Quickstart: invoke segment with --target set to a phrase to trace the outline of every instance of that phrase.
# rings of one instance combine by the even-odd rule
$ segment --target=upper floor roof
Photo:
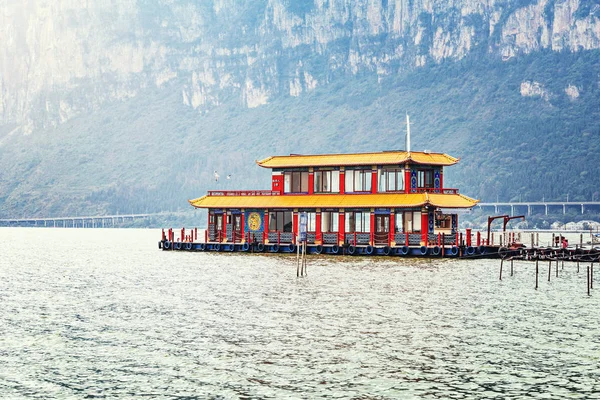
[[[353,166],[382,165],[397,165],[409,163],[415,164],[445,166],[456,164],[460,160],[443,153],[420,152],[412,151],[382,151],[384,152],[362,153],[338,154],[302,155],[294,154],[287,156],[272,156],[256,162],[258,165],[265,168],[286,168],[309,167],[330,167]]]

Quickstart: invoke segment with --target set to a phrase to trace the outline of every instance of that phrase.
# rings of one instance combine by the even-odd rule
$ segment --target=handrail
[[[266,190],[236,190],[234,191],[208,191],[208,196],[277,196],[281,194],[278,191]]]
[[[459,189],[455,188],[417,188],[416,191],[418,193],[449,194],[459,194]]]

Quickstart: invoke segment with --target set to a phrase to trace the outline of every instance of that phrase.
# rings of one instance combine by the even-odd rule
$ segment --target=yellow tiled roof
[[[301,167],[336,166],[382,165],[396,165],[408,162],[423,164],[449,166],[457,163],[460,160],[443,153],[435,153],[396,151],[383,151],[385,152],[367,153],[340,154],[302,155],[274,156],[258,161],[257,164],[262,167],[268,168]]]
[[[365,208],[396,207],[401,208],[418,207],[426,205],[431,205],[437,207],[460,208],[471,208],[479,201],[460,194],[432,194],[428,193],[408,194],[387,193],[385,194],[340,194],[318,195],[291,195],[269,196],[206,196],[189,201],[191,205],[197,208]]]

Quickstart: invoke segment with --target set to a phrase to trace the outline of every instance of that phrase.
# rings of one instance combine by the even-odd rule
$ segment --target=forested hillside
[[[132,0],[102,13],[94,8],[59,10],[44,7],[45,22],[59,12],[73,17],[52,26],[58,42],[70,39],[78,50],[66,58],[73,45],[59,52],[51,44],[36,44],[37,57],[28,63],[16,44],[20,38],[16,21],[2,21],[14,34],[3,50],[4,60],[15,60],[13,67],[3,64],[0,79],[0,217],[87,215],[188,209],[187,201],[213,189],[269,188],[268,173],[253,162],[274,154],[389,150],[404,148],[405,113],[411,114],[413,149],[448,152],[462,161],[447,170],[446,183],[481,201],[555,199],[598,199],[598,142],[600,126],[600,8],[588,1],[461,1],[453,8],[443,2],[384,2],[346,1],[294,3],[276,0],[245,3],[238,11],[230,1],[210,2],[201,7],[180,2],[159,2],[154,6]],[[82,18],[99,18],[83,32]],[[36,43],[35,28],[22,43]],[[42,56],[45,67],[33,68]],[[222,176],[217,183],[212,175],[215,170]],[[18,63],[28,66],[17,72]],[[54,29],[64,23],[66,31]]]

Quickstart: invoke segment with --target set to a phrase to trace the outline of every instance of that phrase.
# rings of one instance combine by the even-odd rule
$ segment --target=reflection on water
[[[288,256],[162,252],[157,249],[158,232],[145,230],[4,229],[0,229],[0,398],[23,398],[145,397],[154,398],[391,398],[589,398],[599,392],[600,336],[598,317],[599,292],[587,297],[585,275],[568,262],[550,282],[542,278],[536,292],[533,263],[517,262],[513,278],[505,272],[503,282],[498,281],[499,262],[494,260],[474,261],[426,260],[392,258],[309,258],[308,278],[296,278],[296,258]]]

